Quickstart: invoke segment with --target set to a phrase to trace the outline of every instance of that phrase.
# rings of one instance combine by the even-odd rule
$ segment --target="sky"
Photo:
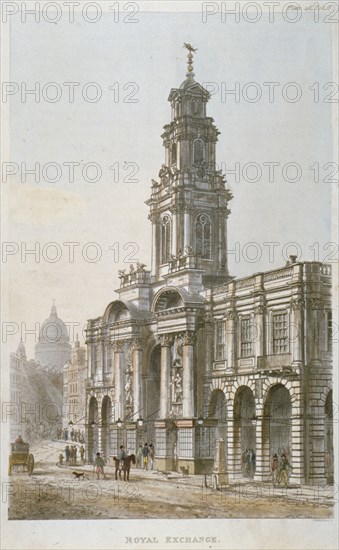
[[[107,11],[96,24],[90,24],[77,14],[73,24],[64,15],[56,24],[11,18],[9,82],[18,90],[10,99],[9,153],[7,159],[19,169],[3,183],[4,211],[3,240],[8,243],[3,288],[3,323],[12,323],[12,335],[3,336],[6,353],[15,350],[21,335],[25,341],[29,357],[33,357],[36,334],[26,334],[47,318],[54,298],[60,318],[73,325],[80,336],[87,319],[101,315],[109,302],[116,298],[114,291],[119,285],[118,270],[137,260],[150,265],[151,226],[145,201],[150,196],[150,178],[156,178],[164,157],[161,136],[163,125],[170,121],[169,92],[186,78],[186,53],[182,42],[189,42],[198,48],[194,61],[195,79],[213,92],[207,110],[221,132],[217,146],[217,163],[227,174],[227,179],[234,196],[228,221],[229,245],[229,266],[231,275],[242,276],[283,266],[287,256],[296,250],[288,243],[297,243],[302,260],[324,259],[334,250],[327,244],[334,240],[331,230],[331,193],[333,185],[329,180],[332,169],[332,103],[324,102],[332,90],[328,85],[332,80],[331,25],[313,23],[312,13],[303,12],[300,22],[291,24],[278,17],[272,24],[264,17],[257,23],[222,21],[218,13],[203,24],[200,11],[174,12],[139,12],[135,24],[125,22],[126,13],[119,13],[119,22],[114,22],[114,13]],[[29,169],[36,163],[40,164],[38,182],[29,174],[24,182],[22,163]],[[36,98],[24,91],[33,87],[39,82],[40,90]],[[95,169],[90,163],[101,166],[101,177],[94,183]],[[278,163],[271,182],[267,163]],[[274,100],[269,102],[269,83],[274,82]],[[258,181],[251,181],[258,165],[262,174]],[[263,243],[276,243],[273,257],[269,257],[269,246]],[[75,163],[73,182],[66,163]],[[223,93],[238,86],[239,96]],[[24,251],[40,246],[36,257]],[[70,101],[70,83],[74,83],[74,101]],[[52,102],[54,90],[61,94],[59,101]],[[229,172],[238,165],[240,178]],[[58,163],[58,173],[49,167],[49,163]],[[291,181],[297,174],[295,165],[301,173],[299,181]],[[295,93],[301,94],[300,100],[293,101]],[[255,93],[262,97],[254,103]],[[95,93],[102,96],[94,103]],[[74,259],[70,251],[74,245]]]

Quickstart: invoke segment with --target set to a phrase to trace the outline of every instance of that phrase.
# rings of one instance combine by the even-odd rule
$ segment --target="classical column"
[[[312,342],[312,351],[311,358],[312,362],[319,362],[320,358],[320,328],[321,326],[320,313],[323,309],[323,302],[321,298],[317,297],[311,298],[312,318],[312,328],[311,332]]]
[[[164,335],[160,337],[161,349],[161,364],[160,387],[160,418],[164,419],[168,416],[170,374],[171,360],[171,346],[173,342],[173,337],[169,335]]]
[[[303,346],[302,329],[302,312],[304,305],[304,299],[296,298],[291,301],[291,303],[293,314],[291,330],[292,364],[299,365],[302,363],[302,350]]]
[[[170,210],[172,214],[172,226],[171,245],[171,254],[174,256],[178,255],[177,254],[177,207],[178,206],[175,205],[171,206]]]
[[[152,224],[152,248],[151,267],[152,275],[156,275],[158,262],[158,234],[157,236],[158,230],[158,225],[157,223],[158,219],[158,214],[154,211],[149,214],[148,218],[149,218]]]
[[[257,401],[256,406],[257,413],[255,422],[256,438],[256,468],[254,478],[254,480],[263,481],[267,472],[265,472],[263,457],[263,452],[262,437],[263,433],[262,428],[263,420],[262,416],[261,403],[259,405]]]
[[[113,342],[112,346],[114,351],[114,368],[115,390],[115,399],[117,411],[117,416],[121,418],[123,417],[124,405],[124,391],[123,368],[123,362],[122,358],[123,348],[124,342],[118,340]]]
[[[233,309],[226,312],[226,338],[227,360],[227,370],[235,370],[235,333],[236,313]]]
[[[192,246],[191,239],[191,214],[192,210],[191,206],[187,205],[184,208],[184,249],[185,251],[186,247],[190,247]]]
[[[183,336],[183,418],[189,418],[194,417],[194,348],[195,336],[196,336],[194,332],[186,332]]]
[[[94,370],[93,365],[93,347],[92,342],[88,340],[86,343],[87,345],[87,363],[88,369],[87,374],[88,378],[92,378],[92,374]]]
[[[265,335],[264,330],[265,326],[264,322],[265,306],[263,305],[258,305],[254,307],[255,319],[255,327],[253,331],[253,335],[255,340],[255,354],[256,358],[265,356],[265,349],[264,345],[265,339]]]
[[[134,339],[131,344],[132,353],[133,375],[133,410],[134,420],[142,416],[142,382],[141,378],[142,370],[142,339]]]

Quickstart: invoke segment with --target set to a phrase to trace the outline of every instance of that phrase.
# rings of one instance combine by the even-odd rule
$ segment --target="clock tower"
[[[194,79],[193,64],[193,48],[189,45],[185,45],[189,51],[186,78],[179,88],[171,89],[168,99],[171,105],[171,122],[165,125],[162,137],[165,150],[165,160],[159,172],[159,180],[152,180],[152,189],[151,198],[146,202],[150,207],[150,219],[152,223],[152,274],[156,283],[169,278],[168,284],[176,284],[176,276],[180,276],[181,285],[194,292],[202,291],[204,287],[225,282],[230,279],[227,264],[227,218],[230,212],[228,204],[233,195],[226,186],[225,176],[216,168],[216,146],[219,132],[214,124],[214,120],[206,114],[207,103],[211,95]]]

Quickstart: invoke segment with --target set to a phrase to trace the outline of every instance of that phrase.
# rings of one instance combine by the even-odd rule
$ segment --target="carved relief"
[[[236,312],[237,311],[232,310],[228,310],[226,313],[226,320],[230,320],[232,321],[236,320],[237,315]]]
[[[188,331],[184,333],[182,337],[183,343],[183,345],[194,345],[196,339],[196,335],[195,332],[188,332]]]
[[[305,304],[304,300],[300,298],[296,298],[291,301],[291,305],[293,310],[299,310],[303,308]]]
[[[124,342],[120,340],[116,340],[112,342],[112,347],[114,352],[121,353],[123,350]]]
[[[311,297],[311,306],[313,310],[319,310],[323,309],[323,301],[321,298],[317,297],[313,297],[312,299]]]

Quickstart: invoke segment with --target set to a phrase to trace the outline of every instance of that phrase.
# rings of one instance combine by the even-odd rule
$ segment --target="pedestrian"
[[[142,468],[142,462],[143,452],[142,445],[139,445],[139,448],[137,449],[136,456],[136,467],[140,469]]]
[[[278,455],[275,453],[273,456],[271,463],[271,471],[273,483],[274,483],[277,481],[278,469],[279,460],[278,459]]]
[[[65,439],[67,442],[68,438],[68,432],[69,434],[67,427],[65,430]]]
[[[154,447],[152,443],[151,442],[148,448],[148,451],[149,467],[150,470],[153,470],[154,462],[154,458],[155,454],[154,451]]]
[[[85,450],[83,445],[81,445],[80,450],[80,455],[82,463],[84,463]]]
[[[74,448],[72,445],[70,448],[70,464],[73,465],[74,461]]]
[[[74,444],[74,463],[76,466],[77,460],[77,448]]]
[[[104,469],[105,463],[99,452],[97,452],[96,455],[95,465],[96,467],[97,479],[100,479],[100,473],[102,474],[104,479],[106,479],[105,472],[104,474]]]
[[[63,464],[64,458],[65,458],[63,454],[61,452],[59,455],[59,465],[62,466]]]
[[[69,465],[70,459],[70,449],[68,445],[65,448],[65,454],[66,460],[66,464]]]
[[[142,450],[143,462],[143,469],[146,470],[147,470],[148,464],[148,453],[149,455],[148,445],[146,441]]]
[[[250,461],[249,474],[252,479],[254,476],[256,465],[256,457],[255,453],[253,449],[250,449],[249,454],[249,463]]]
[[[281,455],[279,465],[278,483],[280,484],[282,482],[287,486],[289,479],[289,472],[292,471],[292,467],[289,462],[286,454],[285,452]]]

